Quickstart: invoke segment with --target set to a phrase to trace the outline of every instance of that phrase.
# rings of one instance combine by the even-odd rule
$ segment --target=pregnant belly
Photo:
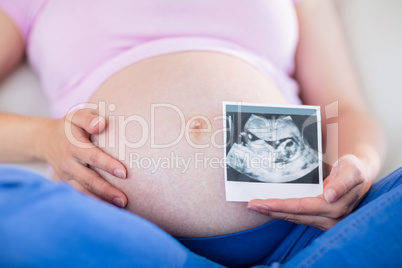
[[[128,169],[128,178],[123,180],[99,171],[103,177],[125,193],[129,201],[126,209],[153,222],[176,237],[203,237],[227,234],[241,231],[261,225],[272,220],[268,217],[246,209],[246,203],[225,201],[224,170],[221,164],[223,156],[223,136],[222,101],[235,101],[259,103],[286,104],[286,100],[269,80],[253,67],[238,59],[222,54],[210,52],[183,52],[154,57],[128,66],[112,76],[94,93],[89,102],[99,106],[99,111],[105,115],[108,123],[106,131],[100,135],[91,137],[95,143],[105,151],[122,161]]]

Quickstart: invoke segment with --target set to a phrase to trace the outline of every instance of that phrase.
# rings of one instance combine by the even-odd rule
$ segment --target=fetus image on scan
[[[251,114],[237,138],[238,143],[234,143],[227,153],[227,165],[236,171],[241,174],[240,178],[245,176],[259,182],[270,182],[274,183],[291,182],[297,180],[303,183],[300,179],[311,173],[318,168],[319,161],[298,127],[293,120],[291,116],[263,116]],[[312,182],[310,178],[308,182]]]

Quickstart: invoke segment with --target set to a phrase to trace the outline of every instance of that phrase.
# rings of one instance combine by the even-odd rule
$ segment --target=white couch
[[[402,165],[402,125],[400,121],[402,117],[402,6],[402,0],[335,0],[337,5],[357,68],[369,103],[373,109],[374,113],[385,128],[388,136],[388,152],[381,175],[384,175]],[[27,115],[44,116],[49,116],[49,105],[41,91],[38,79],[25,63],[9,77],[0,84],[0,112],[9,112]],[[30,162],[22,164],[36,170],[48,176],[46,164],[38,162]]]

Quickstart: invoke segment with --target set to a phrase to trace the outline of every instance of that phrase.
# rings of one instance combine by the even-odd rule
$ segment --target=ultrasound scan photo
[[[231,114],[233,122],[229,131],[233,133],[240,116],[241,121],[245,121],[244,125],[240,129],[241,132],[237,134],[237,142],[233,143],[227,153],[227,164],[232,170],[229,180],[283,183],[287,182],[308,183],[318,183],[318,177],[315,171],[318,167],[318,160],[313,149],[307,139],[316,139],[314,131],[307,132],[310,137],[303,137],[302,132],[296,124],[290,115],[265,114],[243,113],[234,120],[235,115]],[[308,118],[308,116],[297,116],[299,123]]]
[[[254,199],[279,198],[295,198],[312,197],[323,194],[322,150],[320,106],[298,105],[283,105],[257,104],[238,102],[223,102],[223,112],[225,120],[223,124],[225,145],[223,151],[225,158],[225,187],[226,201],[241,202],[247,202]]]

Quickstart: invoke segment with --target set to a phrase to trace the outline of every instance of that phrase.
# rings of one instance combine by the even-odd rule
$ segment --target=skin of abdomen
[[[92,96],[88,102],[103,106],[107,122],[106,131],[100,135],[92,137],[93,142],[111,155],[121,160],[128,170],[128,178],[123,180],[97,170],[105,179],[125,193],[128,198],[128,204],[126,209],[153,222],[175,237],[206,237],[232,233],[250,229],[271,221],[269,217],[248,210],[245,202],[226,202],[225,197],[224,169],[219,162],[224,156],[223,139],[222,101],[229,101],[271,104],[288,104],[273,83],[252,66],[236,58],[224,54],[212,52],[181,52],[154,57],[132,64],[108,78]]]

